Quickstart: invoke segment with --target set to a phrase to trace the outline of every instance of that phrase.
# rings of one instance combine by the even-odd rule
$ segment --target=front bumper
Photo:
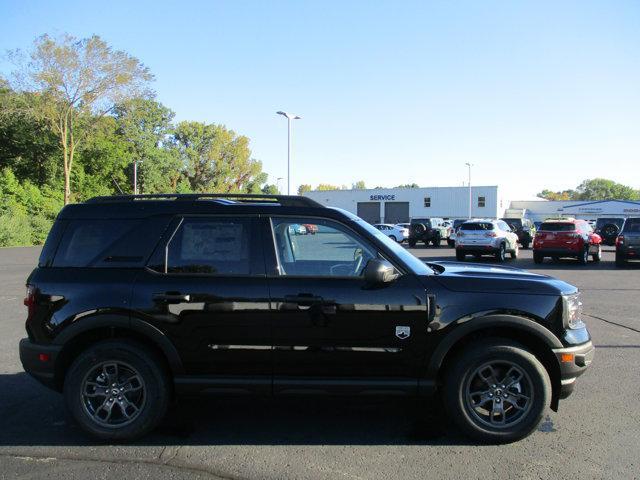
[[[61,347],[56,345],[40,345],[33,343],[27,338],[23,338],[19,344],[19,352],[21,362],[25,371],[41,383],[46,386],[53,389],[59,390],[59,385],[57,385],[55,377],[55,361],[61,350]]]
[[[555,349],[553,351],[559,363],[561,376],[561,381],[560,398],[566,398],[573,392],[575,384],[575,380],[587,370],[592,362],[595,352],[595,348],[590,340],[585,343],[577,346]]]

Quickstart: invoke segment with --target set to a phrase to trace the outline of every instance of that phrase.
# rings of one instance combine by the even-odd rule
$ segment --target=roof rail
[[[89,199],[84,203],[107,203],[128,202],[150,200],[198,201],[199,200],[216,200],[222,204],[255,203],[270,204],[295,207],[324,207],[323,205],[310,198],[302,196],[284,195],[252,194],[216,193],[202,193],[192,194],[171,193],[169,194],[149,194],[127,195],[99,196]]]

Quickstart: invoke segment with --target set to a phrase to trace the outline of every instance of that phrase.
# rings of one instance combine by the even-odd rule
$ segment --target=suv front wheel
[[[521,345],[506,339],[488,339],[467,350],[460,356],[447,373],[444,394],[445,405],[450,416],[465,434],[480,441],[494,443],[503,443],[515,441],[526,437],[536,429],[551,398],[551,383],[547,372],[538,359]]]
[[[64,396],[67,408],[73,417],[86,432],[103,440],[118,441],[135,439],[144,435],[156,427],[164,417],[169,404],[169,384],[166,373],[161,367],[162,363],[151,350],[135,342],[124,340],[106,340],[93,345],[78,356],[66,374],[64,385]]]

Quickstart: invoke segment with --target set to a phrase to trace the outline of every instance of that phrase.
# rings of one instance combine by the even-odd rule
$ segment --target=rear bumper
[[[21,362],[25,371],[41,383],[50,388],[58,390],[59,388],[55,380],[55,361],[61,350],[61,346],[43,345],[33,344],[28,338],[23,338],[19,344],[19,352]]]
[[[586,372],[592,362],[595,352],[595,348],[590,340],[587,342],[577,346],[555,349],[553,351],[559,363],[561,375],[561,381],[560,398],[567,398],[573,391],[575,386],[575,382],[577,378]]]
[[[499,246],[495,246],[491,244],[482,245],[464,244],[458,244],[456,241],[456,250],[462,252],[466,253],[470,253],[493,254],[499,252]]]

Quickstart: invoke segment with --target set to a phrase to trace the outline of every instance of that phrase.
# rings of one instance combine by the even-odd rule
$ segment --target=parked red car
[[[533,251],[534,262],[538,264],[543,262],[545,257],[556,259],[563,257],[576,257],[581,264],[586,265],[590,255],[595,263],[601,259],[601,248],[602,238],[592,230],[591,226],[584,220],[573,219],[563,219],[559,220],[548,220],[542,223],[534,238]]]
[[[303,224],[303,225],[306,229],[307,234],[315,235],[318,231],[318,229],[317,225],[313,224]]]

